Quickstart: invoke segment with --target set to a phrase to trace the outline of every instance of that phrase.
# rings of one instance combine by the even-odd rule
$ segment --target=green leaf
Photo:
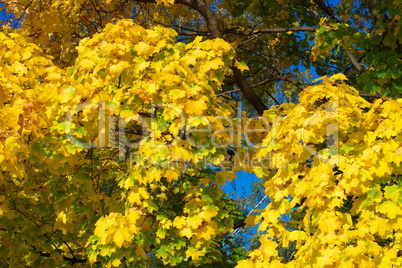
[[[400,187],[397,185],[391,185],[393,186],[388,186],[384,188],[384,195],[386,198],[394,200],[394,199],[399,197],[400,191]]]
[[[161,245],[155,252],[155,255],[160,258],[165,259],[168,257],[171,250],[171,248],[165,245]]]
[[[368,192],[367,196],[373,199],[376,199],[381,197],[381,191],[380,191],[376,189],[372,189]]]

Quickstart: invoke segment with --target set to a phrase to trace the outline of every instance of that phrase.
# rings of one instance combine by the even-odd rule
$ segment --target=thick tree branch
[[[307,8],[307,11],[311,12],[318,20],[321,17],[320,14],[312,5],[308,0],[300,0],[300,1],[302,4],[303,5]]]
[[[326,6],[326,5],[323,0],[313,0],[314,3],[323,11],[330,17],[333,17],[335,13],[329,8],[331,7]]]
[[[264,111],[268,109],[267,108],[263,102],[258,97],[250,87],[247,82],[246,80],[241,73],[241,71],[236,67],[232,67],[233,74],[233,78],[235,82],[240,89],[243,95],[248,102],[252,105],[259,115],[263,115]]]
[[[232,68],[233,74],[233,78],[235,82],[240,89],[242,93],[245,98],[256,110],[259,115],[262,115],[267,108],[261,100],[254,92],[250,87],[241,72],[237,67],[233,66]],[[213,12],[206,4],[204,0],[193,0],[197,5],[195,8],[204,18],[207,24],[207,26],[210,31],[213,38],[222,38],[222,33],[220,30],[217,18]]]
[[[375,9],[378,4],[378,0],[365,0],[366,4],[373,18],[374,26],[376,23],[376,22],[381,20],[381,16],[379,15],[377,10],[375,10]]]
[[[219,24],[214,12],[211,10],[204,0],[176,0],[174,4],[182,4],[192,8],[199,12],[204,18],[207,25],[207,27],[211,34],[211,38],[222,38],[222,32],[219,27]],[[242,93],[245,98],[256,110],[259,115],[262,115],[267,108],[265,105],[249,86],[245,78],[237,67],[233,66],[232,68],[233,74],[233,78],[235,82],[240,89]],[[156,3],[154,0],[138,0],[136,2]]]

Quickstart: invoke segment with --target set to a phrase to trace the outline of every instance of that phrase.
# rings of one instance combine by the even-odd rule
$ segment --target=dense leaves
[[[2,113],[16,118],[12,120],[4,116],[2,148],[3,194],[2,225],[4,254],[17,263],[22,263],[14,254],[24,254],[23,263],[53,267],[66,260],[84,262],[88,253],[89,261],[118,266],[124,257],[128,263],[145,263],[148,258],[146,252],[150,251],[165,264],[174,264],[187,260],[207,262],[220,258],[220,246],[212,239],[232,229],[233,221],[229,202],[219,187],[231,174],[213,172],[203,168],[213,158],[215,163],[224,158],[225,150],[213,147],[207,133],[191,131],[206,121],[214,132],[223,128],[221,120],[213,120],[216,114],[229,117],[233,112],[225,99],[215,95],[231,61],[232,54],[230,45],[219,39],[202,41],[198,38],[190,44],[174,43],[174,31],[162,27],[146,30],[128,20],[123,20],[114,25],[109,24],[102,33],[82,41],[78,49],[79,55],[74,66],[68,69],[65,75],[47,59],[41,56],[41,49],[24,41],[18,34],[3,35],[6,60],[3,69],[4,85]],[[44,67],[49,73],[30,63],[31,58],[50,66]],[[188,142],[176,138],[180,131],[192,133],[191,137],[187,135]],[[142,128],[128,129],[128,125],[137,119]],[[212,141],[222,142],[228,139],[223,132]],[[197,140],[198,150],[192,148],[191,140]],[[27,67],[35,70],[25,77]],[[24,255],[31,251],[36,252],[35,257]],[[55,254],[58,258],[42,258]],[[156,113],[148,117],[139,114]],[[146,138],[142,131],[152,134]],[[161,104],[151,108],[152,103]]]
[[[356,90],[337,80],[344,80],[344,75],[337,75],[330,78],[323,77],[323,83],[306,89],[300,96],[300,103],[279,116],[274,127],[262,143],[267,145],[256,154],[261,157],[271,154],[274,161],[272,170],[264,170],[261,174],[265,179],[266,194],[270,197],[271,203],[257,216],[253,217],[254,224],[259,224],[259,229],[265,233],[260,239],[261,248],[250,253],[251,259],[247,261],[242,261],[240,266],[248,267],[252,264],[266,266],[282,263],[284,259],[275,250],[279,245],[285,248],[292,246],[296,248],[291,260],[287,260],[286,267],[338,265],[349,267],[363,264],[368,267],[390,267],[399,263],[400,240],[401,236],[400,223],[402,215],[400,193],[401,189],[400,172],[402,157],[400,150],[401,126],[400,122],[401,100],[381,99],[371,104],[358,96]],[[277,108],[272,108],[264,115],[271,118],[277,114]],[[289,219],[282,215],[291,215]]]
[[[202,0],[113,1],[1,1],[11,17],[1,25],[0,41],[0,257],[4,265],[14,267],[160,267],[164,266],[239,267],[315,267],[336,266],[393,267],[401,263],[401,136],[401,58],[400,1],[340,1],[338,7],[322,1],[236,1],[206,2]],[[261,177],[249,198],[235,200],[221,189],[226,183],[235,179],[235,171],[246,171]],[[314,82],[309,81],[314,71],[325,76]]]

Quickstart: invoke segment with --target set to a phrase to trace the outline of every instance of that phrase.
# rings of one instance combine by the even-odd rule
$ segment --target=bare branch
[[[183,36],[209,36],[212,34],[208,32],[192,31],[187,32],[181,31],[183,32],[178,32],[178,35]]]
[[[232,233],[232,235],[236,235],[239,231],[239,227],[240,228],[245,226],[245,219],[253,213],[265,200],[268,196],[266,194],[254,207],[247,215],[245,218],[235,223],[233,228],[235,229]]]
[[[253,29],[249,31],[241,31],[230,29],[226,30],[224,33],[232,33],[245,36],[249,36],[257,34],[270,33],[278,33],[297,32],[315,32],[317,28],[313,27],[301,26],[300,27],[272,28],[257,29]]]
[[[273,78],[270,78],[266,79],[260,82],[250,86],[252,88],[258,87],[266,84],[270,82],[273,82],[280,81],[280,79]]]
[[[354,56],[352,53],[345,49],[346,53],[352,64],[356,69],[359,73],[362,72],[363,68],[362,67],[358,61]]]
[[[323,0],[313,0],[314,3],[323,11],[330,17],[333,17],[335,14],[324,2]]]
[[[221,93],[217,94],[217,96],[222,96],[223,95],[235,93],[240,91],[240,89],[237,89],[233,90]]]

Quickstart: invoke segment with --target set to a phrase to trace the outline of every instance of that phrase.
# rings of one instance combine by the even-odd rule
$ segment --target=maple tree
[[[4,265],[36,267],[93,266],[118,267],[171,266],[306,267],[344,266],[391,267],[401,262],[402,185],[400,179],[402,155],[401,148],[401,100],[397,98],[401,91],[401,28],[399,22],[402,10],[400,1],[341,1],[337,7],[320,0],[228,1],[217,2],[200,0],[80,1],[24,1],[0,1],[11,15],[3,24],[0,34],[0,165],[0,257]],[[236,178],[235,171],[248,171],[263,179],[264,198],[256,201],[255,209],[244,213],[222,189],[223,184]],[[246,226],[258,228],[259,245],[246,253],[231,239],[235,231]],[[307,86],[306,73],[296,69],[314,67],[321,76],[320,82]],[[246,110],[236,104],[245,101]],[[259,207],[265,199],[269,205]]]

